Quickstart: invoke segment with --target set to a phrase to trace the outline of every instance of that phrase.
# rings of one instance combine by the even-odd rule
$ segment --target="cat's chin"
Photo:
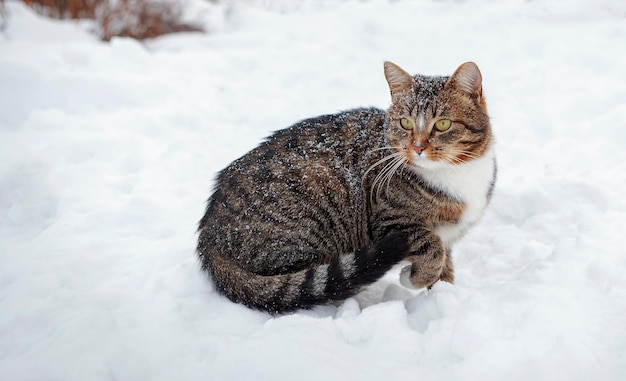
[[[445,167],[444,163],[433,161],[427,158],[417,158],[419,159],[414,159],[408,162],[408,166],[417,171],[422,170],[434,170]]]

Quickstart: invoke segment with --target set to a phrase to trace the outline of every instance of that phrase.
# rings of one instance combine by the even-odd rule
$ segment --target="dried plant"
[[[202,28],[182,21],[182,10],[179,4],[172,1],[136,0],[22,0],[28,5],[40,13],[53,18],[62,19],[66,18],[77,19],[87,18],[96,20],[99,30],[100,38],[107,41],[116,36],[130,37],[140,40],[157,37],[164,34],[188,31],[202,31]]]

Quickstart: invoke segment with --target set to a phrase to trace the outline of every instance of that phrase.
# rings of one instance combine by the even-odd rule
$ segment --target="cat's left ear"
[[[384,61],[384,71],[390,90],[392,94],[399,92],[411,86],[413,80],[412,76],[405,71],[397,65],[388,61]]]
[[[482,76],[478,67],[474,62],[466,62],[459,66],[452,76],[449,78],[448,83],[453,84],[459,89],[467,93],[473,98],[480,102],[482,98]]]

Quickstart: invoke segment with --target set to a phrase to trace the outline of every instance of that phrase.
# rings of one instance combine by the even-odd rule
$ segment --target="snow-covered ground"
[[[623,0],[383,1],[234,1],[225,6],[189,0],[187,17],[205,22],[211,33],[170,35],[144,44],[124,38],[103,44],[89,33],[90,24],[44,19],[13,0],[6,4],[10,19],[0,37],[0,380],[19,380],[626,380],[626,32],[626,4]],[[389,97],[381,63],[390,59],[414,74],[450,74],[460,63],[473,59],[481,69],[497,141],[500,180],[483,221],[456,247],[457,284],[437,284],[430,292],[410,292],[397,284],[397,271],[339,307],[327,306],[278,317],[246,309],[216,295],[195,259],[195,230],[216,172],[276,130],[303,118],[359,106],[388,106]]]

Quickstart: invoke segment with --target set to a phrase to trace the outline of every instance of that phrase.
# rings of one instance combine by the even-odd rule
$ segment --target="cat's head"
[[[387,113],[386,128],[386,144],[405,159],[405,163],[413,168],[434,169],[442,167],[451,167],[468,162],[481,157],[488,151],[492,138],[490,125],[482,90],[482,76],[476,64],[469,62],[463,64],[450,76],[434,76],[410,75],[400,67],[390,62],[385,62],[384,67],[385,74],[391,93],[392,103]]]

